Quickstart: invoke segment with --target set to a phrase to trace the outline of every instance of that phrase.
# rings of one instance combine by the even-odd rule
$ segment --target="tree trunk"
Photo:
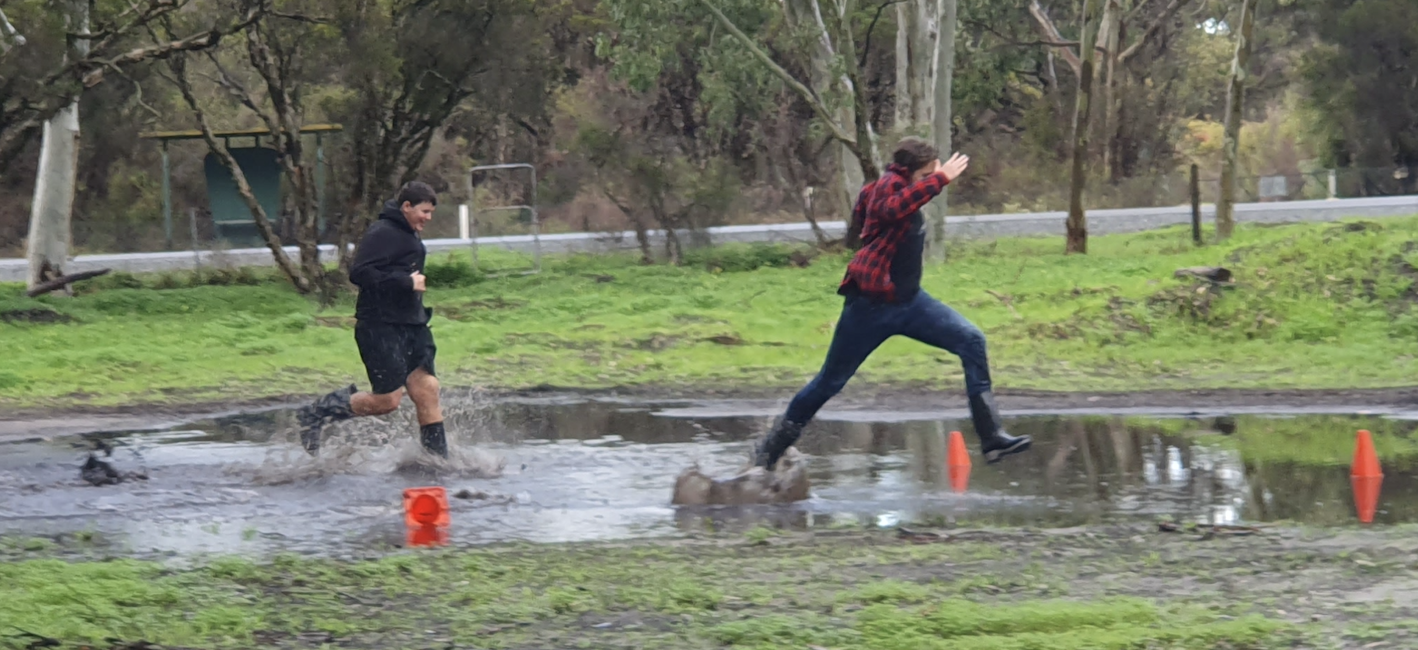
[[[896,90],[896,130],[923,136],[927,136],[932,116],[932,104],[935,81],[940,0],[909,0],[897,5]]]
[[[945,159],[950,154],[952,147],[953,93],[953,75],[955,64],[955,45],[957,26],[958,0],[939,0],[938,43],[936,54],[933,107],[931,137]],[[949,187],[928,204],[926,212],[928,220],[927,255],[929,259],[944,260]]]
[[[27,242],[27,254],[29,270],[28,285],[30,289],[61,276],[68,257],[80,140],[79,101],[76,95],[69,105],[44,124],[40,159],[32,205],[31,219]],[[89,0],[69,0],[66,22],[75,32],[86,35],[89,31]],[[82,59],[88,55],[89,43],[88,39],[73,39],[65,58]],[[66,285],[64,295],[73,295]]]
[[[1083,193],[1086,182],[1086,170],[1085,161],[1088,151],[1089,119],[1091,106],[1094,59],[1093,36],[1096,25],[1097,0],[1084,0],[1083,25],[1079,42],[1080,72],[1073,124],[1072,162],[1069,211],[1066,224],[1067,230],[1066,253],[1087,253],[1087,228],[1083,202]]]
[[[601,183],[603,195],[614,204],[631,223],[634,230],[641,255],[641,263],[645,265],[654,265],[654,260],[647,226],[642,219],[629,208],[627,203],[616,196],[606,189],[603,180]]]
[[[860,78],[860,71],[856,65],[857,57],[851,23],[853,0],[837,0],[834,19],[837,27],[838,41],[842,58],[849,63],[840,81],[852,100],[856,146],[854,150],[861,173],[861,180],[849,191],[853,202],[862,185],[878,178],[883,167],[878,146],[876,134],[870,122],[870,112],[865,87]],[[861,247],[860,235],[863,224],[852,218],[849,222],[844,242],[849,249],[855,250]],[[813,0],[815,16],[823,37],[830,50],[829,29],[823,20],[817,0]]]
[[[1101,23],[1100,41],[1105,53],[1104,77],[1102,82],[1103,102],[1101,138],[1103,146],[1103,166],[1108,172],[1112,181],[1118,181],[1117,164],[1117,137],[1120,130],[1119,110],[1122,97],[1119,87],[1120,54],[1124,25],[1123,19],[1124,9],[1120,0],[1105,0],[1106,6]]]
[[[830,94],[837,79],[831,71],[837,55],[817,0],[785,0],[784,5],[786,19],[792,28],[812,30],[815,36],[809,58],[811,65],[811,90],[820,98]],[[843,142],[834,149],[833,160],[840,174],[841,187],[837,193],[838,204],[849,212],[861,187],[871,178],[875,178],[876,172],[868,173],[864,164],[861,146],[849,146]],[[854,96],[852,102],[837,109],[832,117],[838,125],[856,124]],[[849,222],[845,240],[848,248],[856,248],[859,244],[860,227]],[[844,84],[850,93],[850,82]],[[858,135],[856,143],[862,142]]]
[[[1232,235],[1234,228],[1233,210],[1235,198],[1239,138],[1242,120],[1242,108],[1247,66],[1251,48],[1255,16],[1258,0],[1243,0],[1241,22],[1228,87],[1223,146],[1222,167],[1220,177],[1220,193],[1216,208],[1216,227],[1218,240],[1225,240]]]

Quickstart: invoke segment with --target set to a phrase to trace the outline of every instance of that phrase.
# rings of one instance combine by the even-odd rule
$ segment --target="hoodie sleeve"
[[[379,228],[371,228],[359,244],[349,276],[351,282],[363,290],[372,290],[401,288],[413,292],[412,269],[392,269],[388,267],[398,256],[399,252],[392,238],[379,236]]]

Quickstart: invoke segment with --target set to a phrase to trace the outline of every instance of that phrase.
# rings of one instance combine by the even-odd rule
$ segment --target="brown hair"
[[[412,181],[402,186],[395,200],[400,207],[407,202],[412,206],[416,206],[427,203],[437,206],[437,196],[433,188],[424,182]]]
[[[914,136],[909,136],[899,141],[893,153],[893,162],[913,173],[939,158],[939,151],[937,147],[924,139]]]

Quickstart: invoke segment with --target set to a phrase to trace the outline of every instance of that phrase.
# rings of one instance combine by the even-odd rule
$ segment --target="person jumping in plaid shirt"
[[[783,453],[796,442],[805,426],[825,403],[841,391],[860,366],[884,341],[899,334],[955,354],[961,359],[972,420],[986,461],[992,463],[1030,448],[1031,438],[1011,436],[1003,430],[991,386],[985,335],[973,323],[920,288],[925,231],[920,209],[966,169],[969,158],[957,153],[941,164],[938,149],[920,138],[908,137],[898,144],[885,174],[862,189],[853,210],[853,220],[862,222],[862,247],[850,262],[838,292],[846,298],[824,363],[817,376],[798,393],[754,451],[754,464],[772,470]]]

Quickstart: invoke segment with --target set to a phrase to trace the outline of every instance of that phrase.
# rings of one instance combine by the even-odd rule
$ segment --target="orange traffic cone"
[[[1355,451],[1351,467],[1351,483],[1358,517],[1362,523],[1371,523],[1377,507],[1383,476],[1372,441],[1370,432],[1366,430],[1358,430]]]
[[[957,493],[963,493],[967,487],[972,463],[962,435],[960,431],[951,431],[947,452],[947,466],[949,479],[952,490]]]
[[[411,547],[434,546],[442,546],[447,544],[448,538],[446,528],[431,526],[420,526],[418,527],[409,527],[406,532],[406,546]]]
[[[403,494],[408,546],[426,546],[447,544],[446,529],[451,522],[445,489],[441,487],[430,487],[426,488],[407,488]]]

